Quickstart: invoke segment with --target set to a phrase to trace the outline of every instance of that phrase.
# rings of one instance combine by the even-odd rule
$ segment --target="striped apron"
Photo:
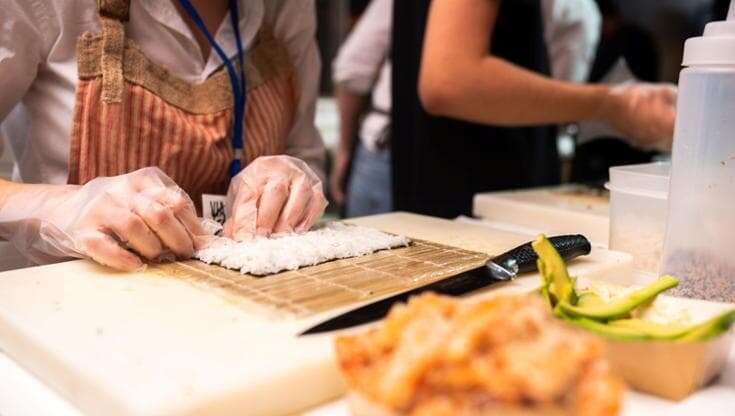
[[[202,83],[192,84],[178,78],[149,60],[135,43],[125,35],[125,23],[128,19],[130,0],[98,0],[102,34],[85,33],[79,38],[77,47],[79,79],[71,138],[68,183],[83,184],[99,176],[121,175],[147,166],[158,166],[190,195],[199,208],[202,193],[225,193],[229,180],[228,168],[234,155],[231,142],[233,110],[233,97],[227,72],[223,67]],[[284,47],[267,28],[262,28],[246,57],[245,72],[248,83],[248,103],[244,119],[245,142],[242,167],[259,156],[284,153],[298,102],[295,72]]]

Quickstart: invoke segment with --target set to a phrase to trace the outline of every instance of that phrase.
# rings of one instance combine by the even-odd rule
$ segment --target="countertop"
[[[80,416],[80,412],[37,379],[5,355],[0,352],[0,415],[5,416],[45,415]],[[715,384],[699,392],[682,402],[675,403],[632,392],[628,393],[623,415],[686,415],[731,416],[733,403],[735,403],[735,350],[733,350],[723,374]],[[489,232],[498,232],[479,224],[466,223],[452,228],[458,231],[451,233],[443,232],[424,227],[421,235],[413,237],[435,240],[469,249],[491,252],[496,252],[501,248],[488,244],[483,237]],[[397,231],[408,228],[421,228],[421,224],[430,221],[424,218],[402,214],[392,214],[388,216],[370,217],[354,221],[362,225],[373,226],[389,231]],[[314,416],[331,416],[344,415],[348,413],[346,405],[343,401],[339,400],[311,410],[304,414]],[[607,252],[611,261],[620,261],[613,252]]]

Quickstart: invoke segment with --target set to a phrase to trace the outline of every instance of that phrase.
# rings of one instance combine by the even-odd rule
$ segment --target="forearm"
[[[45,212],[59,205],[60,200],[54,196],[69,192],[69,188],[77,188],[76,186],[68,185],[28,184],[14,182],[0,179],[0,240],[10,241],[19,233],[27,233],[36,226],[34,221],[43,218]]]
[[[420,92],[423,105],[430,113],[483,123],[499,125],[514,125],[555,124],[585,120],[600,120],[604,118],[602,104],[609,91],[608,87],[601,85],[584,85],[554,80],[544,77],[496,57],[488,56],[465,65],[453,64],[445,65],[445,74],[422,74],[420,85]]]
[[[16,194],[21,191],[24,185],[10,181],[0,179],[0,209],[5,206],[7,201],[12,195]],[[0,217],[0,222],[4,221]]]
[[[25,184],[0,179],[0,222],[11,219],[6,216],[8,210],[3,211],[3,208],[10,208],[14,213],[12,220],[15,220],[23,214],[27,214],[30,218],[41,205],[46,200],[51,200],[51,197],[58,195],[66,194],[71,190],[75,190],[80,187],[76,185]],[[22,201],[24,201],[22,207],[13,201],[21,201],[14,197],[23,196]],[[12,206],[8,205],[9,202]]]
[[[336,88],[335,94],[340,121],[339,136],[339,151],[346,152],[350,152],[353,148],[355,139],[359,132],[361,116],[367,104],[367,96],[356,93],[343,86],[339,85]]]
[[[419,95],[428,112],[478,122],[502,125],[522,125],[556,123],[603,118],[603,102],[609,90],[604,86],[587,86],[553,80],[488,54],[491,35],[498,14],[498,0],[435,0],[431,7],[425,40],[419,85]]]

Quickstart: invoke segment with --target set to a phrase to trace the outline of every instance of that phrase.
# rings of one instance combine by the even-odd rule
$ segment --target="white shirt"
[[[600,37],[601,17],[597,4],[592,0],[542,0],[541,5],[544,24],[544,36],[551,68],[552,76],[557,79],[576,82],[586,82],[593,63],[598,42]]]
[[[393,0],[373,0],[369,5],[348,38],[341,47],[337,57],[333,63],[333,81],[343,85],[349,90],[362,95],[368,95],[372,91],[372,107],[380,111],[369,111],[363,120],[359,132],[359,136],[363,144],[370,150],[376,151],[376,142],[390,122],[390,116],[391,106],[391,66],[389,58],[393,12]]]
[[[61,184],[67,182],[70,139],[77,81],[76,40],[85,31],[100,32],[96,0],[0,0],[0,127],[9,140],[16,161],[13,178],[24,182]],[[323,175],[324,146],[314,124],[314,115],[320,72],[320,61],[315,39],[316,21],[313,0],[239,0],[240,18],[239,25],[246,51],[262,24],[270,24],[277,38],[283,41],[297,70],[300,94],[295,123],[288,138],[287,153],[303,159]],[[206,62],[192,33],[179,14],[171,0],[132,0],[126,34],[139,45],[147,57],[188,82],[202,82],[222,65],[219,56],[213,51]],[[215,35],[216,40],[230,57],[236,54],[234,34],[228,14]]]
[[[393,5],[393,0],[373,0],[346,41],[342,46],[337,57],[333,63],[333,79],[355,93],[368,95],[372,90],[372,105],[381,112],[370,111],[362,122],[359,135],[363,144],[369,149],[375,151],[375,143],[388,125],[391,117],[380,113],[391,109],[391,65],[388,59],[391,37],[391,28]],[[600,34],[601,17],[594,0],[541,0],[542,16],[544,23],[544,37],[548,52],[553,78],[577,82],[585,82],[591,67]]]

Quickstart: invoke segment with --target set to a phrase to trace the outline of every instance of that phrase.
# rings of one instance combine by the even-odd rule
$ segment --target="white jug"
[[[735,302],[735,2],[731,2],[727,21],[708,23],[703,35],[686,41],[682,65],[687,67],[680,72],[678,105],[673,148],[667,228],[661,272],[677,276],[681,282],[673,294],[708,300]]]

